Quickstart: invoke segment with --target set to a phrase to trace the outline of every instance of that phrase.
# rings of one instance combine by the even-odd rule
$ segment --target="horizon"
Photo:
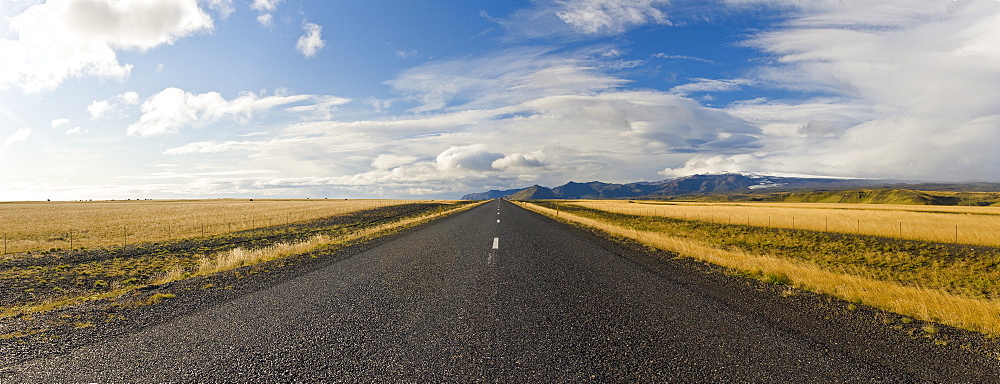
[[[478,2],[375,0],[362,3],[290,0],[0,0],[0,185],[0,201],[343,198],[452,199],[480,191],[518,189],[520,185],[562,185],[571,180],[592,180],[619,184],[723,172],[949,183],[1000,182],[1000,60],[1000,0],[814,0],[606,0]]]

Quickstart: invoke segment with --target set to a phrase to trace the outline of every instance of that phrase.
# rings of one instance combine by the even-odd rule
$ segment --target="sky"
[[[0,201],[177,198],[456,198],[471,192],[590,181],[619,182],[653,181],[701,173],[736,172],[954,182],[1000,182],[1000,1],[994,0],[363,0],[0,0]]]

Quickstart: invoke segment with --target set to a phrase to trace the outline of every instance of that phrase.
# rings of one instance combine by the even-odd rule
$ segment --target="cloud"
[[[256,114],[276,107],[313,99],[313,95],[278,96],[260,97],[252,93],[245,93],[235,99],[225,100],[220,93],[214,92],[195,94],[176,88],[167,88],[142,103],[142,115],[137,122],[130,125],[127,130],[129,136],[151,136],[175,133],[185,126],[204,126],[227,118],[239,122],[247,122]]]
[[[66,134],[71,135],[79,134],[82,133],[86,133],[87,131],[82,129],[81,127],[77,126],[66,131]]]
[[[696,154],[682,166],[667,168],[663,174],[669,175],[718,170],[746,170],[868,177],[954,181],[981,180],[997,181],[1000,152],[992,149],[1000,145],[1000,95],[993,89],[1000,80],[1000,3],[996,1],[927,1],[889,0],[872,3],[864,1],[729,1],[738,7],[779,6],[787,17],[781,24],[751,36],[744,44],[769,55],[753,72],[759,85],[828,96],[819,99],[745,102],[732,105],[727,111],[762,127],[761,148],[736,154]]]
[[[671,25],[668,15],[662,10],[671,4],[666,0],[544,0],[533,2],[533,6],[516,11],[507,18],[494,18],[483,13],[484,17],[493,22],[497,23],[506,30],[508,39],[524,39],[555,38],[571,40],[582,40],[622,34],[636,28],[651,24],[660,25]]]
[[[273,14],[277,9],[277,5],[284,0],[254,0],[250,7],[251,9],[259,12],[257,19],[260,24],[265,27],[270,27],[273,18]]]
[[[118,62],[116,50],[134,50],[143,51],[165,44],[173,44],[176,40],[193,34],[213,30],[213,20],[199,5],[198,0],[56,0],[34,5],[8,20],[10,31],[4,35],[16,38],[0,38],[0,50],[4,57],[0,62],[0,89],[19,88],[28,93],[37,93],[57,88],[66,78],[91,76],[100,78],[121,80],[129,76],[132,66]],[[226,2],[217,1],[209,4],[217,8]]]
[[[413,163],[419,159],[418,157],[410,156],[402,156],[391,154],[379,154],[372,162],[372,166],[377,169],[383,170],[395,168]]]
[[[620,34],[633,27],[648,24],[670,24],[667,15],[658,8],[670,3],[665,0],[579,0],[573,1],[558,2],[559,7],[554,13],[564,22],[570,25],[580,33],[589,34]]]
[[[697,61],[712,64],[718,64],[715,61],[696,57],[681,55],[670,55],[663,52],[652,55],[653,58],[668,59]]]
[[[296,49],[307,58],[314,57],[318,52],[324,48],[326,44],[322,37],[322,27],[313,23],[305,23],[303,28],[307,33],[299,37],[296,45]]]
[[[11,145],[17,142],[22,142],[27,140],[33,130],[22,128],[16,131],[3,140],[2,144],[0,147],[6,149]]]
[[[58,118],[60,119],[55,119],[51,121],[50,126],[54,129],[67,124],[70,123],[70,120],[66,118]]]
[[[542,167],[543,163],[537,158],[535,156],[515,153],[496,160],[491,165],[492,169],[502,170],[520,168],[531,168]]]
[[[469,171],[485,171],[492,170],[492,162],[505,157],[501,154],[495,153],[487,151],[487,146],[482,144],[475,144],[464,146],[453,146],[438,155],[436,161],[438,169],[445,171],[454,171],[458,170]]]
[[[94,100],[87,108],[88,113],[90,116],[91,120],[97,120],[108,117],[110,113],[119,111],[123,108],[130,106],[137,105],[139,102],[139,94],[133,91],[128,91],[109,100]]]
[[[412,110],[419,112],[426,112],[448,108],[475,109],[515,104],[536,98],[555,95],[580,94],[590,94],[616,88],[629,82],[603,73],[599,68],[604,61],[594,57],[590,51],[575,53],[571,55],[556,55],[543,48],[523,48],[505,51],[486,56],[433,63],[406,70],[397,78],[387,82],[396,91],[421,104]]]
[[[112,108],[110,103],[107,101],[94,101],[86,108],[92,120],[96,120],[101,118]]]
[[[454,93],[443,98],[439,108],[421,108],[382,119],[350,121],[313,121],[288,125],[282,132],[238,141],[208,141],[191,143],[167,150],[168,155],[199,156],[225,152],[240,152],[239,158],[264,159],[278,170],[316,169],[312,175],[259,181],[265,188],[376,188],[388,194],[417,189],[456,194],[481,189],[508,188],[533,183],[560,184],[570,180],[600,180],[624,182],[647,179],[670,164],[679,166],[694,153],[741,153],[755,149],[761,130],[725,111],[707,108],[686,97],[655,91],[624,91],[615,86],[624,80],[600,72],[601,63],[588,60],[588,54],[541,54],[528,50],[518,50],[492,56],[432,63],[403,73],[391,83],[397,91],[419,103],[430,99],[440,81],[454,80],[449,89]],[[543,74],[563,78],[545,79]]]
[[[698,92],[727,92],[740,90],[742,87],[755,85],[757,82],[751,79],[714,79],[694,78],[694,82],[673,87],[670,91],[671,93],[685,95]]]

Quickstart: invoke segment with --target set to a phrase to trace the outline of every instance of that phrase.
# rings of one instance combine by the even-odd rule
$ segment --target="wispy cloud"
[[[747,86],[755,85],[757,82],[752,79],[712,79],[694,78],[692,83],[688,83],[671,88],[670,92],[676,94],[685,95],[697,92],[724,92],[735,91]]]
[[[697,61],[712,64],[718,64],[715,61],[707,59],[696,57],[681,55],[670,55],[663,52],[652,55],[653,58],[665,59],[684,60]]]
[[[744,1],[729,1],[740,6],[772,5],[785,8],[789,18],[783,25],[751,37],[746,44],[772,56],[774,62],[756,69],[758,80],[768,86],[835,96],[820,103],[819,109],[814,102],[746,103],[736,106],[732,112],[753,120],[750,116],[768,116],[763,124],[771,135],[762,139],[763,149],[740,155],[701,155],[691,158],[684,167],[667,169],[664,174],[672,175],[720,169],[788,172],[936,180],[994,180],[1000,172],[1000,152],[986,148],[1000,146],[1000,98],[993,88],[1000,82],[1000,45],[994,37],[1000,35],[1000,2],[992,1],[831,1]]]
[[[274,96],[260,97],[253,93],[246,93],[234,99],[227,100],[217,92],[198,94],[190,93],[178,88],[167,88],[142,103],[142,114],[138,121],[130,125],[127,130],[127,135],[150,136],[176,133],[184,126],[202,126],[226,119],[230,119],[239,122],[247,122],[256,114],[281,106],[316,99],[313,95]],[[325,103],[342,103],[348,100],[337,98],[332,102],[326,99]]]

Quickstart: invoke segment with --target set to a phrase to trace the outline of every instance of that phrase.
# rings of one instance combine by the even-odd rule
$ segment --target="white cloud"
[[[519,168],[534,168],[543,166],[543,163],[539,159],[532,155],[528,155],[517,153],[495,160],[491,165],[492,168],[499,170],[503,170]]]
[[[277,5],[284,0],[254,0],[250,7],[250,8],[259,12],[257,19],[260,24],[265,27],[270,27],[273,19],[273,14],[277,9]]]
[[[79,133],[84,133],[88,132],[84,130],[80,127],[78,126],[67,130],[66,133],[66,134],[70,135],[81,134]]]
[[[411,164],[417,161],[419,158],[412,156],[403,156],[391,154],[379,154],[372,162],[372,166],[377,169],[384,170],[395,168],[405,165]]]
[[[269,27],[271,26],[273,17],[272,14],[266,13],[258,15],[257,20],[262,26]]]
[[[92,120],[96,120],[102,118],[112,107],[109,101],[94,101],[86,108]]]
[[[31,94],[56,88],[67,78],[92,76],[105,79],[123,79],[129,76],[132,66],[118,62],[116,50],[147,50],[199,32],[210,31],[213,27],[213,20],[199,5],[198,0],[55,0],[32,6],[8,20],[10,32],[5,35],[17,38],[0,38],[0,50],[4,57],[0,62],[0,89],[19,88]],[[215,2],[209,5],[217,6],[225,2]]]
[[[468,171],[485,171],[492,170],[492,162],[505,157],[501,154],[495,153],[487,151],[487,146],[482,144],[473,144],[475,145],[457,146],[453,146],[438,155],[436,161],[438,169],[445,171],[455,171],[459,170]]]
[[[66,118],[58,118],[60,119],[55,119],[51,121],[50,126],[54,129],[67,124],[70,123],[70,120]]]
[[[1000,153],[994,149],[1000,145],[1000,95],[994,89],[1000,77],[1000,2],[981,0],[964,1],[892,0],[873,2],[855,0],[791,1],[729,1],[740,6],[782,6],[788,18],[782,25],[751,37],[746,44],[772,56],[772,61],[755,70],[761,85],[833,95],[820,100],[738,103],[728,111],[761,126],[766,135],[758,141],[762,147],[737,154],[706,154],[694,156],[681,167],[665,169],[666,175],[725,170],[743,170],[909,179],[997,181]]]
[[[240,122],[247,122],[257,113],[280,106],[314,99],[313,95],[278,96],[260,97],[252,93],[245,93],[233,100],[226,100],[217,92],[198,94],[189,93],[177,88],[167,88],[142,103],[142,115],[138,121],[130,125],[127,130],[128,135],[149,136],[176,133],[184,126],[194,126],[198,127],[217,122],[224,119],[230,119]]]
[[[296,49],[307,58],[314,57],[318,52],[324,48],[326,44],[322,37],[322,27],[313,23],[305,23],[303,28],[307,33],[299,37],[296,45]]]
[[[555,10],[555,14],[564,22],[570,25],[579,32],[586,34],[621,34],[633,27],[648,24],[670,24],[666,14],[659,8],[670,3],[665,0],[577,0],[573,1],[558,2],[559,8]]]
[[[670,91],[671,93],[685,95],[698,92],[727,92],[740,90],[742,87],[755,85],[756,81],[749,79],[714,79],[694,78],[694,82],[673,87]]]
[[[277,9],[277,5],[284,0],[254,0],[250,7],[251,9],[259,11],[273,12]]]
[[[17,142],[22,142],[27,140],[33,130],[22,128],[16,131],[3,140],[2,144],[0,147],[6,149],[11,145]]]
[[[96,120],[109,117],[112,112],[117,112],[126,107],[131,106],[138,105],[139,101],[139,94],[133,91],[128,91],[109,100],[95,100],[86,108],[92,120]]]
[[[616,88],[629,82],[603,73],[598,69],[600,62],[588,56],[589,52],[568,56],[551,54],[548,50],[535,48],[512,50],[482,57],[439,62],[409,69],[396,79],[387,82],[390,86],[420,103],[413,111],[424,112],[449,108],[474,109],[495,107],[501,105],[510,105],[545,96],[575,94],[591,94]]]
[[[665,59],[686,60],[697,61],[712,64],[718,64],[715,61],[702,58],[695,57],[683,55],[670,55],[662,52],[655,54],[651,56],[655,58]]]

